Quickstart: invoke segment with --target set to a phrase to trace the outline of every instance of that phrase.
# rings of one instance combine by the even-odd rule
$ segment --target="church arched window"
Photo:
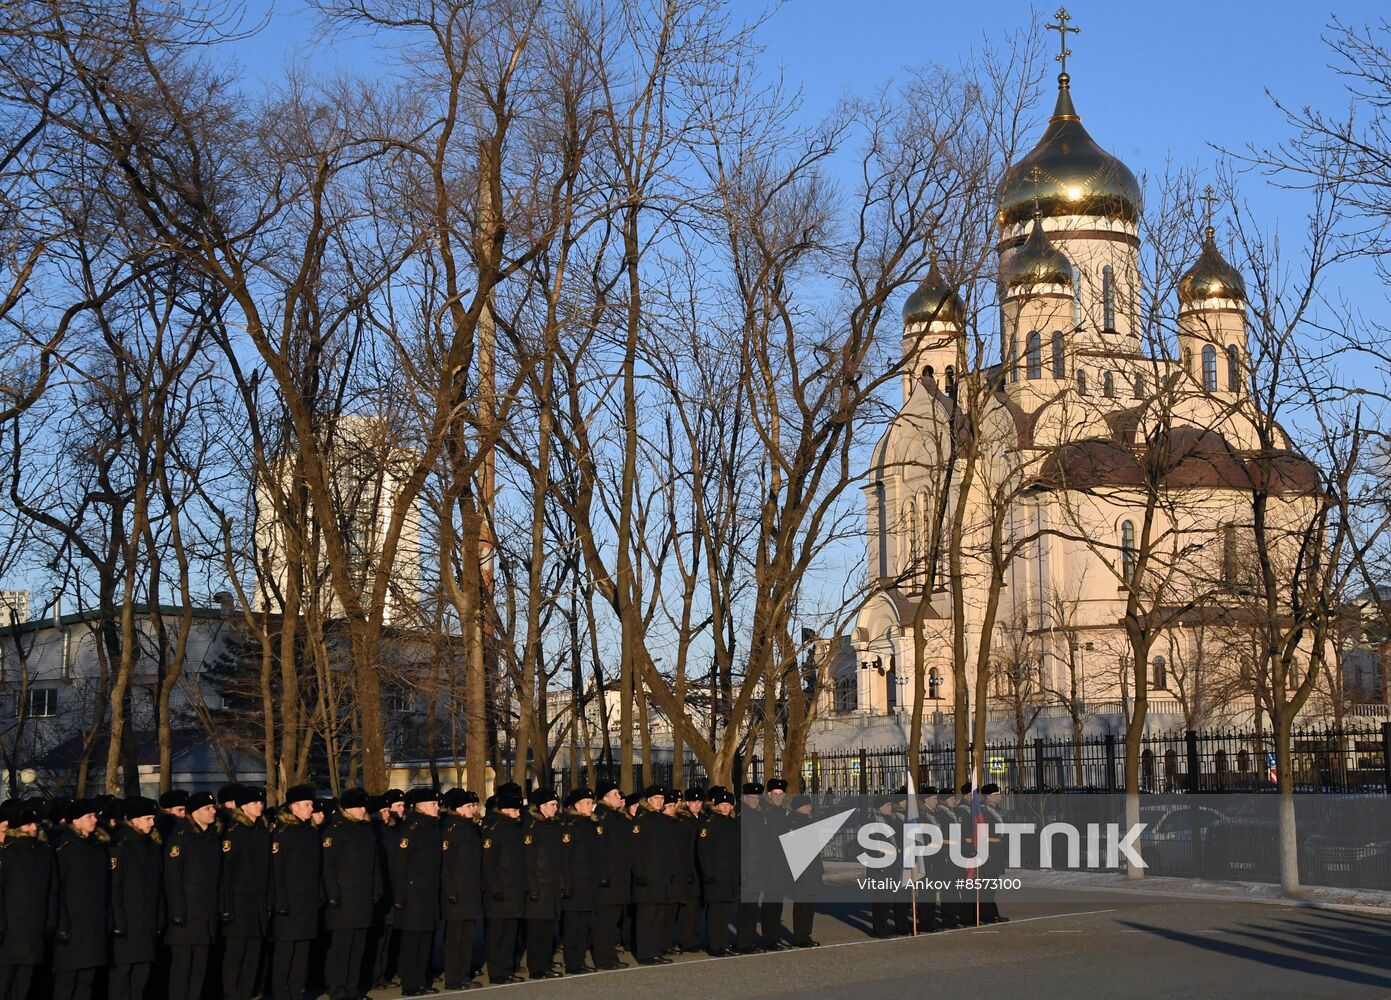
[[[1227,379],[1227,390],[1234,392],[1239,391],[1241,384],[1240,361],[1238,349],[1235,345],[1228,345],[1226,349]]]
[[[1086,372],[1083,368],[1076,371],[1076,377],[1077,389],[1079,393],[1084,396],[1088,394],[1088,389]]]
[[[918,494],[919,542],[920,548],[917,573],[919,584],[925,586],[927,582],[929,573],[929,542],[931,535],[929,522],[931,507],[927,491],[923,490]]]
[[[911,501],[905,504],[903,515],[903,561],[900,570],[900,576],[915,572],[915,564],[918,557],[918,549],[919,545],[917,516],[914,505]]]
[[[1053,331],[1051,338],[1051,355],[1052,377],[1058,380],[1064,380],[1066,376],[1064,344],[1064,338],[1061,331]]]
[[[886,492],[883,481],[876,481],[874,485],[875,511],[875,531],[878,543],[878,576],[882,578],[889,576],[890,542],[890,534],[888,529],[891,513],[887,508]]]
[[[936,388],[936,383],[935,370],[933,366],[929,365],[924,367],[922,375],[924,384],[931,388]]]
[[[1071,267],[1074,291],[1073,312],[1073,323],[1078,326],[1082,323],[1083,307],[1083,274],[1081,268],[1072,263]]]
[[[1132,394],[1134,399],[1139,400],[1144,399],[1144,375],[1138,372],[1134,377]]]
[[[1132,582],[1135,574],[1137,559],[1134,526],[1131,521],[1127,520],[1121,523],[1121,560],[1122,578],[1127,583]]]
[[[1105,371],[1103,375],[1102,389],[1104,397],[1109,399],[1115,397],[1115,389],[1114,374],[1110,371]]]
[[[1027,379],[1034,380],[1041,378],[1042,370],[1041,337],[1037,331],[1033,331],[1028,334],[1026,342],[1027,366]]]
[[[928,697],[931,699],[939,699],[941,696],[942,676],[939,670],[934,667],[929,671],[928,682]]]
[[[1009,378],[1011,382],[1017,382],[1019,379],[1018,362],[1018,345],[1017,334],[1011,333],[1009,340],[1008,358],[1004,359],[1009,372]]]
[[[1112,268],[1108,265],[1102,268],[1103,323],[1103,329],[1112,332],[1115,328],[1115,296],[1114,277]]]
[[[1218,385],[1217,366],[1217,355],[1216,348],[1210,344],[1204,346],[1202,350],[1202,383],[1204,391],[1215,391]]]
[[[957,390],[954,366],[947,366],[944,373],[944,383],[946,392],[948,396],[954,398]]]

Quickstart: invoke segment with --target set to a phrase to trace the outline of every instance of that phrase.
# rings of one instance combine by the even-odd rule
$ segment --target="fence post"
[[[1381,726],[1381,738],[1383,761],[1382,765],[1384,793],[1391,797],[1391,722],[1383,722]]]
[[[862,796],[868,796],[868,782],[867,751],[862,745],[859,749],[859,794]]]
[[[1035,790],[1041,792],[1044,790],[1044,753],[1043,742],[1041,738],[1035,738],[1034,742]]]
[[[1201,790],[1201,778],[1197,739],[1199,734],[1190,728],[1185,734],[1187,755],[1187,770],[1185,790],[1189,792],[1197,792]]]
[[[1204,834],[1197,797],[1193,796],[1188,799],[1188,817],[1190,825],[1190,857],[1193,877],[1200,878],[1205,877],[1205,846],[1203,842]],[[1185,790],[1190,793],[1201,792],[1201,768],[1198,750],[1198,733],[1189,728],[1185,734],[1186,746],[1187,770]]]
[[[1105,784],[1107,792],[1115,792],[1117,787],[1116,778],[1116,741],[1114,733],[1107,733],[1105,737],[1105,765],[1106,775]]]

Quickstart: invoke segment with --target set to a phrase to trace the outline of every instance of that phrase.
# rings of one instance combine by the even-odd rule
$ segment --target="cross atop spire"
[[[1060,64],[1060,71],[1063,76],[1067,74],[1066,60],[1072,53],[1067,44],[1067,33],[1080,33],[1080,28],[1070,27],[1068,23],[1072,19],[1065,7],[1060,7],[1054,16],[1059,20],[1057,24],[1050,23],[1046,25],[1046,30],[1056,30],[1059,34],[1060,52],[1054,57]]]
[[[1211,242],[1215,233],[1213,222],[1214,206],[1220,201],[1211,185],[1205,185],[1203,192],[1198,199],[1204,203],[1204,220],[1206,239]]]

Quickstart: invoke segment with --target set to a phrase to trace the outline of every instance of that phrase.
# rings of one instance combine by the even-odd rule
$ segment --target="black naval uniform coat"
[[[58,913],[58,887],[53,852],[42,832],[30,834],[18,829],[9,830],[0,853],[0,966],[35,966],[43,961],[47,942],[53,933]]]
[[[161,881],[162,853],[157,831],[145,836],[126,823],[113,833],[109,847],[111,876],[112,946],[112,964],[117,966],[154,963],[158,956],[158,937],[163,915],[163,902],[160,891]]]
[[[109,836],[98,828],[85,838],[69,830],[55,852],[59,891],[59,907],[51,967],[56,973],[103,967],[107,964],[110,856],[108,850]]]

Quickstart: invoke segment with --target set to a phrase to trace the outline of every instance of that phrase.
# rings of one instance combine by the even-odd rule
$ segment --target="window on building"
[[[394,685],[389,685],[383,688],[382,699],[383,712],[388,720],[398,719],[407,714],[410,706],[405,692],[401,687]]]
[[[1221,544],[1221,581],[1228,588],[1235,586],[1238,569],[1237,564],[1237,551],[1236,528],[1235,524],[1227,524],[1222,527]]]
[[[947,366],[944,373],[944,377],[945,389],[948,396],[954,398],[957,390],[954,366]]]
[[[857,679],[853,675],[840,678],[836,683],[835,710],[841,712],[851,712],[857,709]]]
[[[1009,378],[1011,382],[1017,382],[1019,379],[1018,362],[1018,349],[1017,334],[1011,333],[1009,340],[1008,356],[1006,359],[1006,365],[1009,372]]]
[[[1060,381],[1066,378],[1064,342],[1064,337],[1061,331],[1053,331],[1051,338],[1051,355],[1052,377]]]
[[[928,365],[923,370],[922,376],[924,384],[931,388],[936,388],[936,380],[934,366]]]
[[[1205,391],[1215,391],[1218,385],[1217,360],[1216,348],[1210,344],[1204,346],[1202,350],[1202,383]]]
[[[1103,308],[1103,330],[1110,331],[1115,331],[1115,292],[1113,270],[1109,265],[1102,268]]]
[[[914,503],[910,502],[904,506],[902,517],[903,521],[902,529],[903,535],[902,564],[899,571],[900,575],[914,573],[919,553],[918,524]]]
[[[1083,272],[1075,263],[1071,265],[1074,289],[1073,318],[1074,325],[1080,326],[1082,322],[1083,310]]]
[[[928,679],[928,697],[931,699],[940,699],[941,695],[942,681],[942,676],[940,672],[937,668],[930,668]]]
[[[1088,389],[1086,372],[1082,369],[1078,369],[1076,373],[1076,381],[1079,394],[1086,396],[1088,393]]]
[[[1041,337],[1037,330],[1028,334],[1026,342],[1027,364],[1027,379],[1034,380],[1041,378],[1042,370]]]
[[[56,688],[31,688],[28,693],[28,717],[33,718],[52,718],[58,714],[58,692]]]
[[[889,710],[895,710],[901,702],[901,693],[898,689],[900,684],[900,678],[893,657],[889,657],[890,666],[885,676],[888,705]]]
[[[1115,392],[1114,375],[1110,370],[1103,373],[1103,396],[1107,398],[1114,398]]]
[[[1132,394],[1134,400],[1142,400],[1144,397],[1144,388],[1145,384],[1143,374],[1139,373],[1134,376]]]
[[[1227,391],[1235,392],[1239,391],[1241,386],[1241,378],[1239,352],[1235,345],[1228,345],[1226,349],[1227,377]]]
[[[920,550],[916,568],[917,581],[919,586],[926,585],[928,574],[930,526],[929,523],[931,507],[927,491],[919,492],[917,504],[917,511],[919,519],[918,532]]]
[[[1161,655],[1155,657],[1152,662],[1152,687],[1159,690],[1163,690],[1167,689],[1167,661],[1165,657]]]
[[[1121,523],[1121,546],[1122,578],[1127,583],[1133,582],[1137,564],[1137,558],[1134,526],[1132,522],[1127,520]]]

